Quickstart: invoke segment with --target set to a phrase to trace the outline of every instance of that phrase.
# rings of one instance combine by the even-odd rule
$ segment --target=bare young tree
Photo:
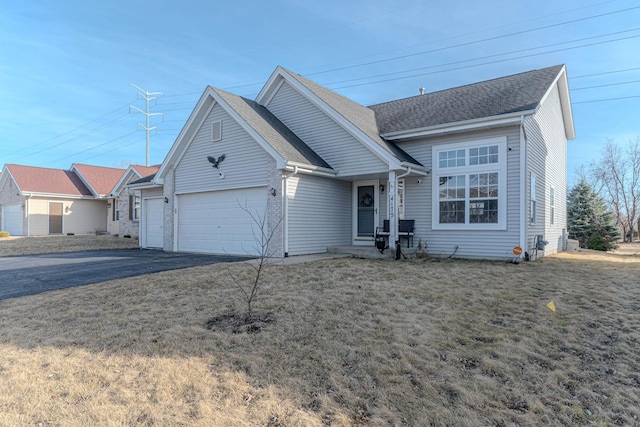
[[[257,254],[257,258],[246,263],[254,270],[250,280],[241,280],[232,274],[231,276],[241,293],[246,304],[247,311],[246,316],[249,321],[253,319],[253,304],[262,290],[264,284],[263,279],[263,274],[268,267],[274,262],[277,249],[272,246],[272,242],[276,232],[279,230],[282,219],[280,218],[277,222],[269,227],[266,212],[262,213],[250,209],[246,204],[239,207],[251,218],[254,243],[254,253]]]
[[[633,231],[640,214],[640,136],[623,149],[612,141],[608,140],[603,152],[600,162],[591,164],[590,170],[591,174],[590,183],[594,183],[593,188],[600,189],[600,195],[605,198],[616,216],[618,224],[622,226],[625,238],[628,234],[631,242],[633,242]]]

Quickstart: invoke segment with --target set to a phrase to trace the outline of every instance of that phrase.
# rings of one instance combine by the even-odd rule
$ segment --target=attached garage
[[[141,242],[143,247],[152,248],[163,248],[163,216],[164,200],[161,198],[153,198],[151,199],[144,199],[143,204],[144,202],[144,232],[145,242]]]
[[[12,205],[2,205],[2,231],[7,231],[13,236],[19,236],[23,235],[23,230],[24,218],[22,206],[21,204],[16,204]]]
[[[243,255],[258,255],[259,250],[256,246],[256,236],[259,231],[258,226],[245,209],[255,216],[262,218],[266,213],[267,197],[268,193],[266,187],[256,187],[244,189],[178,195],[178,212],[177,251]]]

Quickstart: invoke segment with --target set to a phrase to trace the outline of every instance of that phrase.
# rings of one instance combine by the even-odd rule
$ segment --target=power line
[[[628,99],[640,98],[640,95],[637,95],[633,96],[621,97],[613,98],[601,99],[595,100],[572,102],[572,105],[581,104],[593,103],[602,102],[612,101]]]
[[[604,75],[618,73],[630,71],[640,70],[640,67],[635,67],[637,68],[632,68],[620,70],[611,71],[596,73],[584,75],[574,76],[571,77],[571,79],[576,79],[588,77]]]
[[[367,80],[373,78],[382,77],[410,72],[423,70],[458,64],[509,55],[546,48],[566,44],[575,43],[581,41],[589,40],[619,34],[631,32],[640,30],[640,27],[632,29],[626,30],[594,36],[540,46],[524,49],[519,49],[513,51],[479,57],[430,66],[426,67],[422,67],[406,70],[375,75],[366,77],[355,78],[327,83],[323,83],[323,85],[327,85],[345,83],[353,81]]]
[[[524,34],[541,30],[597,18],[614,14],[625,12],[636,9],[640,9],[640,6],[637,6],[629,8],[600,14],[563,22],[534,28],[505,34],[458,44],[430,50],[378,60],[359,64],[306,74],[305,76],[315,75],[355,68],[370,65],[378,64],[383,62],[387,62],[430,53],[438,52],[455,48],[462,47],[512,36]]]
[[[21,156],[15,159],[17,160],[32,156],[38,154],[42,153],[69,143],[78,139],[85,136],[93,134],[97,132],[114,123],[122,121],[128,115],[124,115],[112,120],[109,122],[92,129],[84,133],[49,147]]]
[[[335,90],[354,87],[400,80],[410,78],[419,77],[464,69],[472,68],[487,65],[491,65],[530,57],[543,55],[581,48],[604,44],[624,40],[640,37],[640,35],[632,36],[605,41],[587,44],[565,48],[525,55],[494,61],[486,62],[460,67],[450,68],[442,70],[425,73],[416,74],[407,76],[381,80],[370,82],[344,86],[334,88]],[[330,85],[331,83],[325,84]]]
[[[496,26],[493,26],[467,33],[461,34],[432,41],[431,43],[435,43],[462,38],[473,35],[479,34],[498,29],[531,22],[555,16],[603,5],[606,4],[615,2],[617,0],[611,0],[592,4],[576,8],[569,9],[554,13],[535,17],[529,17],[525,20],[517,21]],[[340,61],[313,67],[312,69],[324,66],[331,66],[355,60],[369,58],[390,53],[396,53],[400,50],[406,50],[426,45],[427,43],[420,43],[413,45],[398,49],[362,56],[348,60]],[[312,74],[306,73],[302,73],[307,76]]]
[[[572,92],[575,91],[590,89],[605,87],[623,85],[628,84],[639,83],[640,81],[640,80],[635,80],[633,81],[629,81],[613,83],[598,85],[576,88],[571,89]]]

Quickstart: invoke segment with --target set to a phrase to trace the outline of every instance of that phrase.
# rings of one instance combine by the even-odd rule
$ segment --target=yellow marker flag
[[[556,308],[553,300],[549,302],[546,306],[553,312],[557,311],[556,310]]]

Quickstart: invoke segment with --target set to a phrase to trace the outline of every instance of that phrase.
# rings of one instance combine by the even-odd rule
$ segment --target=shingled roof
[[[103,167],[81,164],[73,164],[71,170],[75,169],[87,186],[93,192],[96,197],[104,196],[110,193],[125,171],[124,169]]]
[[[375,115],[380,133],[383,134],[427,128],[433,126],[535,110],[563,68],[563,65],[550,67],[445,90],[369,106]]]
[[[217,88],[210,88],[217,94],[252,128],[284,159],[288,161],[306,164],[331,169],[330,165],[316,153],[267,109],[254,101],[238,96]]]
[[[7,164],[5,167],[13,178],[22,193],[34,193],[53,194],[73,196],[93,196],[92,192],[88,189],[75,173],[66,170],[27,166],[11,164]]]
[[[381,137],[376,119],[376,115],[375,111],[364,106],[331,90],[289,70],[283,68],[287,73],[308,89],[334,110],[364,133],[373,141],[385,150],[402,162],[406,162],[421,166],[420,162],[398,147],[393,143],[388,141]]]

